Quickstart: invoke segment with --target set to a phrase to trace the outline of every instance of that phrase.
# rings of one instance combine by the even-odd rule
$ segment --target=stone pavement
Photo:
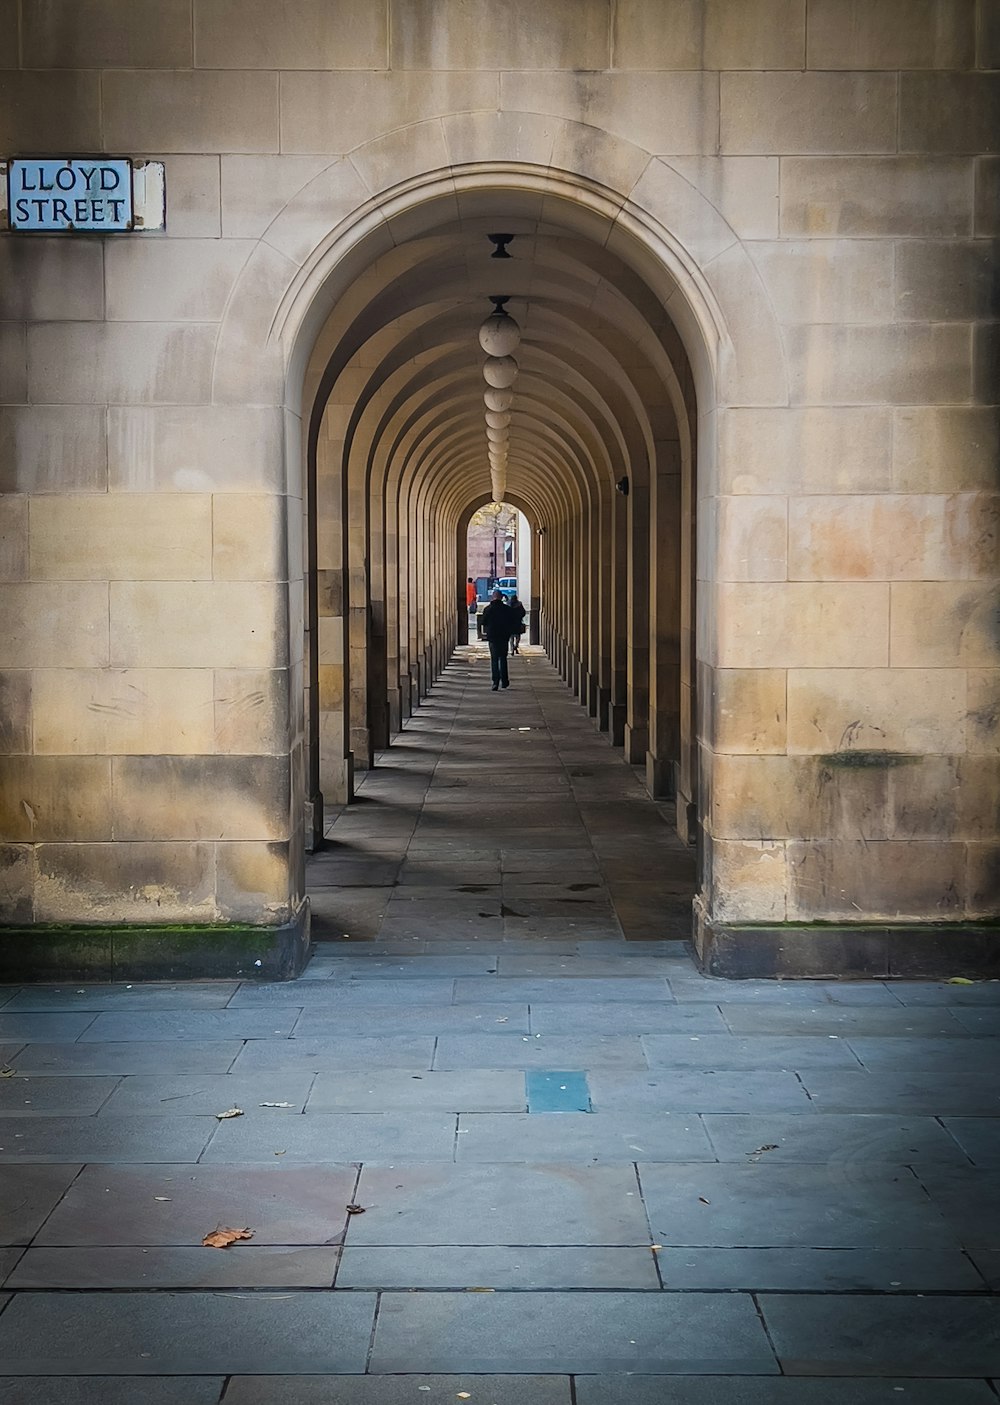
[[[717,1405],[996,1405],[1000,1358],[1000,985],[726,983],[700,977],[683,942],[692,865],[665,820],[537,653],[514,661],[511,690],[493,695],[475,648],[461,655],[331,833],[338,843],[310,864],[320,938],[308,972],[296,983],[3,988],[0,1002],[0,1401],[13,1405],[392,1405]],[[252,1238],[221,1251],[200,1244],[218,1225],[252,1229]]]

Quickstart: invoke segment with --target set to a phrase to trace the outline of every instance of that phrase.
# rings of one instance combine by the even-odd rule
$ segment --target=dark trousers
[[[509,645],[509,639],[493,640],[489,641],[492,683],[507,686],[509,682],[507,660],[507,652]]]

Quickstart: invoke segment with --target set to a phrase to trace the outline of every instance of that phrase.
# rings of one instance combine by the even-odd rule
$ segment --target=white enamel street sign
[[[0,225],[12,232],[36,233],[107,234],[162,230],[165,226],[165,191],[163,163],[138,162],[116,157],[11,158],[0,165],[0,174],[6,177],[0,188]]]

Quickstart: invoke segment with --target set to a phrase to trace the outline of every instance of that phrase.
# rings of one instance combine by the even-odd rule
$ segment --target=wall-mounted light
[[[509,259],[513,256],[507,252],[506,246],[516,237],[512,234],[497,233],[486,236],[495,246],[494,252],[490,256],[494,259]]]

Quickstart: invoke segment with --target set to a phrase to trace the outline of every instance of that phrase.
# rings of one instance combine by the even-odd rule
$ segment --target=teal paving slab
[[[468,1290],[474,1288],[521,1291],[591,1289],[598,1285],[605,1289],[660,1291],[660,1281],[650,1247],[493,1246],[435,1246],[349,1247],[344,1250],[336,1280],[338,1288],[418,1290],[439,1289]]]
[[[278,1294],[205,1292],[16,1294],[0,1318],[0,1357],[8,1374],[107,1374],[140,1375],[327,1372],[362,1373],[365,1368],[377,1300],[372,1293],[292,1292]]]
[[[538,1162],[575,1163],[655,1161],[688,1162],[716,1160],[716,1154],[697,1115],[643,1110],[629,1112],[565,1112],[553,1116],[496,1114],[462,1114],[459,1119],[456,1158],[458,1162]]]
[[[960,1250],[883,1249],[775,1248],[680,1248],[664,1245],[655,1252],[664,1288],[673,1291],[720,1291],[842,1293],[984,1292],[984,1277]]]
[[[470,1405],[571,1405],[569,1376],[541,1375],[492,1376],[476,1375],[406,1375],[357,1377],[233,1377],[226,1392],[225,1405],[327,1405],[454,1405],[457,1400],[468,1398]]]
[[[127,1377],[95,1376],[79,1377],[57,1376],[15,1377],[0,1375],[0,1397],[6,1405],[218,1405],[225,1382],[224,1376]]]
[[[968,1159],[958,1142],[934,1117],[867,1114],[809,1113],[802,1115],[782,1115],[704,1114],[704,1124],[720,1162],[808,1162],[843,1166],[881,1162],[909,1166],[917,1162],[938,1162],[954,1165],[968,1165]]]
[[[779,1371],[751,1297],[737,1294],[685,1296],[637,1293],[538,1293],[524,1294],[382,1294],[370,1369],[373,1373],[407,1371],[526,1372],[609,1372],[775,1374]]]
[[[536,1114],[555,1113],[588,1113],[591,1109],[589,1091],[585,1074],[577,1071],[561,1072],[549,1070],[533,1070],[525,1074],[525,1085],[529,1113]]]
[[[577,1375],[574,1380],[576,1405],[992,1405],[996,1398],[986,1382],[957,1379],[922,1382],[904,1376],[877,1380],[860,1378],[818,1379],[771,1377],[705,1377],[665,1382],[662,1377],[616,1376],[592,1377]]]
[[[340,1252],[337,1248],[250,1245],[241,1243],[224,1250],[207,1251],[205,1247],[112,1247],[28,1248],[5,1286],[15,1289],[72,1289],[77,1290],[130,1289],[231,1289],[331,1288]]]
[[[878,1297],[761,1295],[760,1308],[785,1376],[883,1375],[974,1378],[1000,1374],[1000,1298],[949,1296]]]
[[[34,1236],[35,1245],[61,1247],[200,1246],[205,1235],[220,1225],[253,1227],[255,1245],[327,1247],[339,1243],[347,1224],[346,1204],[352,1203],[359,1171],[355,1165],[280,1166],[276,1163],[269,1166],[214,1166],[175,1164],[77,1167],[62,1187],[33,1185],[33,1174],[49,1168],[19,1168],[20,1183],[0,1168],[0,1187],[14,1199],[34,1193],[38,1210],[26,1227]],[[31,1232],[32,1221],[41,1225]]]

